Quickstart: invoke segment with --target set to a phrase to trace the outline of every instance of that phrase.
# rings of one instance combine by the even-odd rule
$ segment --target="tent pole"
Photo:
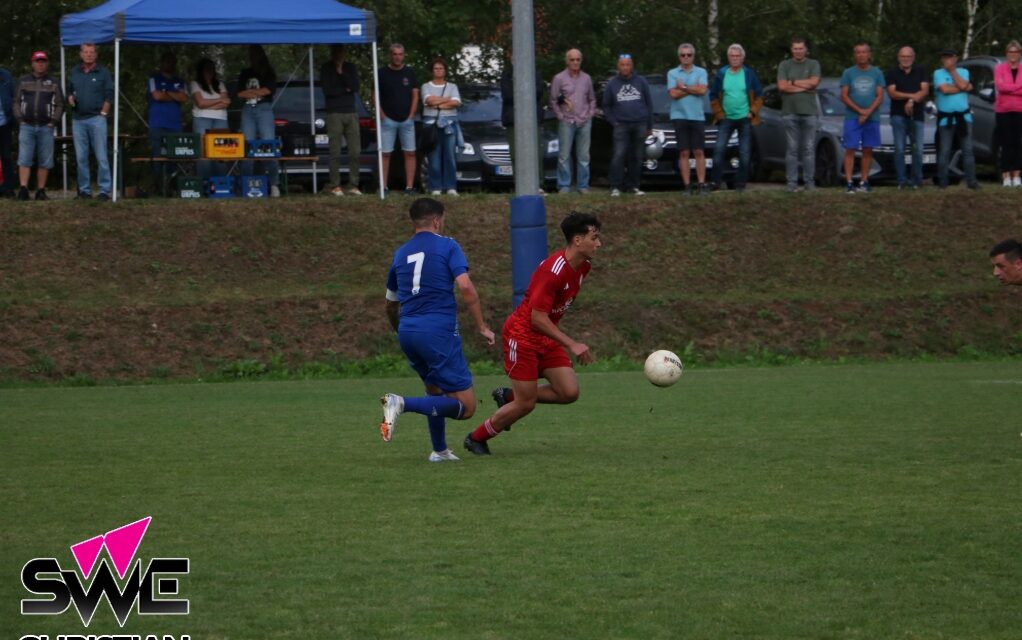
[[[121,38],[116,38],[114,42],[115,50],[114,93],[115,93],[114,104],[114,126],[113,135],[112,192],[111,194],[113,203],[118,200],[118,180],[119,176],[118,167],[120,159],[119,146],[119,103],[120,93],[119,89],[120,51]]]
[[[376,106],[375,113],[376,131],[379,195],[382,201],[385,197],[385,189],[386,185],[383,182],[383,171],[381,131],[381,122],[379,94],[378,58],[377,43],[374,39],[372,44],[373,66],[374,92]]]
[[[317,165],[318,155],[316,148],[315,104],[314,75],[314,54],[312,45],[310,45],[308,50],[309,64],[309,87],[310,109],[310,129],[313,140],[312,171],[312,182],[314,195],[318,193],[318,169]]]
[[[67,95],[66,66],[66,56],[65,49],[62,42],[60,44],[61,70],[61,89],[66,103]],[[62,167],[63,173],[62,177],[63,185],[63,194],[66,199],[68,192],[67,153],[67,144],[66,141],[62,143]],[[62,114],[61,123],[61,137],[67,137],[67,109],[65,108]]]

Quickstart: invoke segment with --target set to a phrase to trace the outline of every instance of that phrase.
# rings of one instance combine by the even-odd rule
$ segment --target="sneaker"
[[[35,201],[45,201],[50,199],[46,193],[45,189],[38,189],[35,195]]]
[[[1005,187],[1013,187],[1014,185],[1012,178],[1010,176],[1008,177],[1004,177],[1003,179],[1002,186]]]
[[[335,196],[339,197],[344,196],[344,192],[342,188],[338,186],[330,190],[330,193]]]
[[[398,416],[404,411],[404,401],[403,397],[393,394],[387,393],[382,396],[380,401],[383,408],[384,418],[380,425],[380,433],[383,440],[388,443],[392,439]]]
[[[578,193],[584,195],[588,195],[590,192],[590,190],[587,186],[586,188],[582,188],[578,190]]]
[[[412,187],[407,187],[403,190],[403,194],[407,196],[412,196],[416,195],[416,190]]]
[[[512,401],[512,388],[500,387],[495,389],[490,393],[498,408],[502,407]]]
[[[631,189],[630,193],[635,196],[642,196],[646,193],[637,188],[632,188],[634,189]]]
[[[615,189],[611,189],[610,194],[611,197],[618,197],[622,194],[621,193],[619,189],[613,188]]]
[[[100,201],[105,201],[103,202],[110,200],[110,198],[109,194],[104,193],[100,193],[97,199]]]
[[[430,193],[430,195],[434,196],[438,196],[442,195],[442,192],[439,190],[432,190]]]
[[[1015,187],[1022,187],[1022,176],[1016,176],[1012,178],[1012,186]]]
[[[76,196],[76,199],[84,200],[88,200],[92,199],[92,197],[91,193],[83,192],[84,191],[79,191]]]
[[[538,188],[538,195],[545,196],[547,195],[544,189],[540,188]]]
[[[20,201],[29,201],[30,197],[29,192],[27,187],[22,186],[19,190],[16,198]]]
[[[808,182],[804,187],[804,191],[807,192],[816,192],[817,190],[816,184],[812,182]]]
[[[856,192],[856,189],[854,183],[850,182],[848,182],[846,188],[846,194],[853,194],[853,196]]]
[[[359,186],[352,186],[354,187],[350,187],[348,191],[348,195],[359,196],[363,195],[361,191],[358,187]]]
[[[478,442],[471,438],[471,432],[466,437],[463,443],[465,449],[476,455],[491,455],[487,442]]]
[[[789,193],[796,193],[800,190],[799,189],[797,185],[787,185],[785,190]]]
[[[861,192],[865,193],[869,193],[871,192],[871,188],[868,182],[861,182],[858,189]]]
[[[967,185],[967,188],[971,190],[978,190],[982,187],[977,183],[972,183]]]
[[[705,183],[699,183],[698,187],[700,195],[708,195],[712,190],[709,184]]]
[[[563,195],[570,194],[571,190],[567,187],[563,187],[558,189],[558,194]]]
[[[435,462],[433,463],[448,461],[458,461],[460,460],[450,449],[446,449],[441,452],[432,451],[429,457],[429,462]]]
[[[281,193],[278,186],[276,185],[272,185],[270,189],[270,197],[275,198],[279,198],[281,195]]]
[[[459,196],[458,192],[454,189],[449,189],[444,193],[448,196]]]

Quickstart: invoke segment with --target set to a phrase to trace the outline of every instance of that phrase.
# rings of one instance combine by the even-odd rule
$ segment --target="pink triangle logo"
[[[90,577],[101,550],[105,545],[119,577],[123,579],[131,564],[152,519],[150,516],[110,531],[104,535],[94,537],[71,546],[72,552],[81,571],[86,578]]]

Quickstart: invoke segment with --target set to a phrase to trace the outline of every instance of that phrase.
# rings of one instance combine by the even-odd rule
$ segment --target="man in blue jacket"
[[[762,85],[755,71],[744,65],[746,52],[740,44],[732,44],[727,49],[728,65],[718,70],[710,90],[710,99],[715,121],[718,125],[718,135],[714,152],[713,181],[719,189],[724,165],[724,158],[729,139],[734,131],[738,132],[739,152],[739,165],[735,182],[735,190],[741,192],[745,190],[751,158],[751,127],[760,125],[759,112],[762,105]]]
[[[621,54],[617,64],[618,74],[609,81],[604,91],[603,107],[606,120],[613,128],[613,151],[609,172],[612,196],[620,196],[622,189],[638,196],[645,194],[639,189],[645,140],[652,132],[653,103],[649,86],[644,77],[635,74],[631,54]]]
[[[2,164],[3,179],[0,185],[0,197],[9,197],[14,195],[15,181],[14,165],[12,161],[12,134],[14,122],[13,110],[14,88],[15,83],[12,74],[5,68],[0,67],[0,164]]]

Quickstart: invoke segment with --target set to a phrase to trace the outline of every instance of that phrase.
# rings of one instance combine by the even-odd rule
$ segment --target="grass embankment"
[[[990,189],[977,194],[955,189],[906,193],[889,190],[853,198],[836,191],[813,196],[766,192],[684,199],[671,192],[641,198],[549,197],[550,248],[561,245],[556,222],[573,207],[596,211],[604,221],[605,243],[591,276],[563,326],[606,359],[638,360],[653,347],[681,351],[690,363],[807,358],[939,356],[1016,353],[1022,345],[1017,323],[1022,304],[1017,293],[1000,290],[989,274],[986,252],[997,239],[1022,234],[1022,200],[1017,193]],[[8,380],[123,380],[258,375],[287,369],[312,375],[361,370],[404,369],[382,311],[385,276],[392,250],[408,236],[407,200],[296,198],[273,201],[129,201],[116,204],[61,202],[4,205],[0,222],[0,376]],[[511,306],[508,196],[472,195],[449,201],[448,231],[465,247],[491,323],[498,329]],[[498,354],[467,338],[470,360],[497,364]]]

